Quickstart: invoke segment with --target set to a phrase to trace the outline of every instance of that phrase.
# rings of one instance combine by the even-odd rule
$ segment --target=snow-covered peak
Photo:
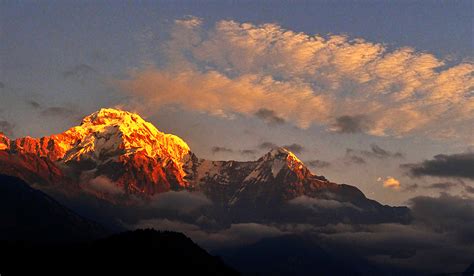
[[[304,164],[296,157],[297,156],[287,149],[283,147],[278,147],[273,149],[266,154],[260,159],[261,161],[278,160],[285,160],[302,164]]]
[[[258,179],[262,180],[265,179],[271,175],[274,179],[284,169],[293,171],[297,171],[305,168],[304,164],[290,151],[282,147],[278,147],[273,149],[263,156],[257,161],[258,164],[252,173],[248,176],[246,180],[254,179]]]
[[[131,112],[115,109],[107,108],[103,108],[82,119],[81,125],[70,129],[63,134],[66,136],[76,138],[78,144],[72,145],[65,157],[66,161],[86,159],[95,160],[109,158],[141,152],[152,158],[159,157],[163,159],[170,159],[177,163],[182,163],[184,158],[190,151],[189,147],[182,139],[177,136],[160,132],[157,128],[142,118],[137,114]]]

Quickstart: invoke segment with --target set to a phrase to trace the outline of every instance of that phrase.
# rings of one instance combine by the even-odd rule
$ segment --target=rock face
[[[263,218],[271,217],[278,209],[280,214],[302,205],[308,206],[313,198],[336,207],[324,213],[328,217],[333,217],[337,220],[348,214],[352,217],[371,217],[383,221],[386,216],[387,221],[405,219],[408,209],[383,206],[375,201],[367,199],[362,192],[353,186],[336,184],[329,181],[324,177],[315,175],[291,152],[283,148],[274,149],[255,161],[244,162],[228,161],[213,161],[200,159],[191,152],[187,144],[177,136],[163,133],[134,113],[113,109],[102,109],[82,119],[81,124],[60,134],[39,138],[28,137],[11,140],[0,134],[0,173],[17,176],[30,183],[35,183],[47,187],[56,186],[71,190],[85,191],[112,202],[116,200],[117,194],[147,197],[163,192],[185,190],[202,192],[213,201],[214,205],[229,211],[233,217],[243,221],[259,216]],[[306,221],[310,214],[299,212]]]

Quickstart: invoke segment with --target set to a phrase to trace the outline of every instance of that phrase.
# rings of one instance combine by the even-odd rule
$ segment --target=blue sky
[[[413,48],[413,57],[428,53],[445,63],[432,72],[445,72],[461,64],[473,64],[473,1],[197,1],[144,1],[137,3],[122,1],[79,2],[75,1],[3,1],[0,5],[0,80],[1,84],[0,119],[14,126],[12,136],[40,136],[62,131],[77,123],[80,117],[105,106],[117,106],[138,111],[163,131],[175,133],[185,139],[199,156],[214,159],[254,159],[265,152],[258,146],[265,142],[281,145],[300,144],[303,148],[298,155],[305,161],[317,160],[329,162],[331,166],[314,169],[332,180],[356,185],[368,195],[386,203],[401,203],[412,195],[402,189],[414,184],[428,185],[440,179],[412,179],[398,166],[404,163],[417,162],[440,153],[454,153],[472,150],[472,140],[465,140],[474,117],[468,114],[452,131],[463,139],[448,138],[433,139],[427,134],[437,130],[431,126],[439,123],[439,131],[456,118],[456,114],[431,112],[428,106],[424,109],[441,117],[430,125],[406,134],[400,123],[388,127],[394,134],[382,135],[371,133],[338,133],[327,130],[332,127],[328,120],[344,114],[330,113],[326,120],[311,116],[310,125],[302,128],[300,119],[282,109],[261,108],[283,118],[284,124],[268,124],[258,116],[253,116],[256,102],[245,112],[229,106],[221,108],[232,116],[216,116],[209,107],[195,108],[184,102],[174,102],[170,105],[161,104],[141,109],[143,101],[152,102],[157,99],[147,91],[131,92],[116,83],[122,80],[132,80],[131,85],[152,66],[152,80],[164,73],[175,74],[177,69],[187,71],[198,56],[180,65],[169,52],[184,45],[162,46],[175,38],[186,39],[189,33],[178,32],[176,20],[198,19],[200,28],[191,33],[203,41],[212,42],[209,38],[220,30],[216,27],[219,22],[250,23],[253,30],[262,32],[264,24],[273,24],[287,31],[330,39],[332,35],[345,35],[349,40],[360,39],[383,47],[388,54],[404,47]],[[232,89],[241,84],[236,82],[237,77],[261,71],[276,80],[286,80],[292,85],[296,82],[292,74],[270,71],[264,68],[244,68],[235,61],[227,72],[220,60],[204,58],[195,64],[198,68],[194,77],[205,82],[211,69],[232,80]],[[401,152],[404,157],[374,158],[367,154],[374,144],[391,153]],[[400,180],[402,190],[385,189],[381,182],[390,176]],[[462,100],[454,108],[470,111],[465,102],[473,100],[472,91],[465,87]],[[354,154],[365,157],[366,164],[356,164],[350,157]],[[212,152],[213,147],[227,148],[233,151]],[[417,192],[434,194],[440,191],[426,189]],[[338,91],[335,102],[347,92]],[[210,55],[202,49],[197,49],[199,55]],[[192,45],[178,53],[195,50]],[[365,112],[358,106],[361,110],[347,115],[353,116]],[[242,150],[254,150],[253,154],[242,154]],[[228,54],[216,49],[216,56]],[[389,99],[382,99],[381,104],[388,105]],[[239,24],[231,30],[244,29]],[[472,80],[467,72],[467,85]],[[195,87],[196,93],[204,93]]]

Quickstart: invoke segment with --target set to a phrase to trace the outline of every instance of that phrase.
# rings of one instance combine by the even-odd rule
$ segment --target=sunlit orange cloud
[[[316,124],[327,126],[328,131],[338,117],[364,115],[372,124],[366,129],[369,134],[381,136],[389,135],[394,136],[419,135],[436,139],[460,139],[474,144],[473,134],[464,126],[474,123],[474,64],[467,61],[447,68],[444,61],[429,53],[419,52],[407,47],[389,51],[383,44],[368,42],[360,38],[352,39],[345,36],[335,35],[325,37],[294,32],[275,24],[258,25],[225,20],[217,22],[211,29],[204,29],[201,19],[193,17],[178,20],[170,28],[170,39],[161,45],[168,62],[164,65],[137,70],[126,80],[119,81],[122,89],[151,103],[156,106],[173,105],[214,115],[231,117],[235,114],[252,115],[262,108],[270,110],[286,121],[303,128]]]
[[[379,177],[378,181],[382,181],[385,188],[389,188],[397,190],[400,189],[401,185],[399,180],[393,177],[389,176],[384,179],[380,178]]]
[[[197,72],[192,70],[176,73],[155,69],[148,69],[138,73],[133,79],[120,82],[122,87],[135,94],[151,100],[154,106],[173,105],[181,105],[187,108],[219,116],[230,116],[234,113],[253,115],[263,108],[270,110],[275,110],[277,115],[293,121],[302,127],[307,127],[314,121],[324,121],[328,116],[328,112],[331,101],[322,95],[314,95],[310,87],[303,83],[297,83],[277,81],[268,76],[250,75],[244,75],[231,79],[216,71],[210,71],[205,73]]]

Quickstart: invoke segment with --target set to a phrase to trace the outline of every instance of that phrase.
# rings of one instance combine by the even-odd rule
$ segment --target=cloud
[[[85,83],[88,79],[95,78],[97,77],[98,73],[98,71],[91,66],[86,64],[81,64],[74,66],[63,72],[62,75],[65,79],[72,79],[77,80],[82,83]]]
[[[386,150],[382,148],[376,144],[371,144],[370,149],[371,150],[360,150],[352,149],[350,148],[346,149],[346,155],[349,155],[358,156],[360,155],[369,158],[385,159],[392,158],[403,158],[403,154],[399,152],[393,152]]]
[[[261,108],[263,109],[259,109],[255,114],[255,116],[263,120],[266,124],[271,125],[277,125],[285,123],[285,120],[282,118],[276,115],[274,111],[269,109]]]
[[[315,211],[319,211],[322,209],[329,209],[348,208],[352,208],[357,210],[361,210],[353,204],[349,202],[343,202],[334,200],[322,199],[314,198],[303,195],[295,198],[287,202],[292,205],[294,205],[301,206]]]
[[[399,224],[387,223],[371,225],[350,225],[344,224],[328,225],[314,229],[328,242],[330,247],[335,248],[350,249],[355,256],[365,256],[369,259],[385,266],[390,264],[396,267],[434,273],[463,271],[472,260],[474,252],[474,239],[472,234],[474,230],[474,200],[442,193],[439,197],[433,197],[421,196],[413,198],[409,201],[413,221],[409,224]],[[444,262],[432,262],[441,258]]]
[[[474,114],[473,94],[474,80],[474,65],[469,61],[447,66],[444,61],[429,53],[417,51],[408,47],[390,49],[383,44],[370,42],[363,39],[337,35],[321,36],[292,31],[275,24],[263,24],[241,23],[230,20],[222,20],[209,27],[200,18],[189,17],[175,21],[169,30],[169,39],[160,45],[162,54],[167,62],[133,71],[129,78],[117,82],[123,90],[146,101],[154,108],[166,105],[172,105],[212,115],[231,118],[235,113],[251,117],[260,112],[271,120],[274,116],[305,129],[314,124],[345,133],[365,132],[380,136],[397,136],[420,135],[434,139],[458,139],[474,144],[470,128]]]
[[[433,189],[444,190],[448,190],[454,187],[459,186],[455,183],[451,182],[439,182],[437,183],[433,183],[427,186],[427,188]]]
[[[205,206],[213,204],[206,196],[201,193],[196,192],[180,191],[177,192],[173,191],[163,193],[153,196],[151,200],[147,203],[146,207],[151,208],[155,210],[166,211],[175,211],[179,213],[189,213],[199,209]]]
[[[299,154],[305,151],[305,147],[300,144],[295,143],[286,145],[280,146],[274,143],[268,141],[264,141],[266,142],[263,142],[257,146],[258,149],[267,151],[270,150],[277,148],[282,147],[296,154]]]
[[[264,150],[270,150],[278,147],[279,146],[271,142],[265,141],[266,142],[262,142],[258,147],[259,149]]]
[[[303,127],[309,127],[309,122],[303,117],[301,112],[293,112],[297,109],[306,110],[310,117],[322,117],[325,107],[321,97],[313,95],[309,86],[307,85],[278,81],[269,76],[251,75],[243,75],[232,79],[222,73],[215,71],[201,72],[191,69],[181,70],[177,72],[172,72],[150,68],[134,74],[130,80],[123,80],[119,82],[122,88],[136,96],[144,98],[157,107],[169,105],[176,105],[188,109],[207,113],[216,116],[231,118],[234,114],[241,114],[249,116],[253,116],[263,109],[276,111],[281,118],[292,118]],[[319,106],[319,112],[311,111],[315,106]],[[284,95],[281,91],[285,91]]]
[[[243,149],[245,150],[240,150],[240,153],[244,155],[254,155],[258,152],[256,150],[250,149]]]
[[[4,83],[2,82],[0,82],[0,89],[2,89],[6,87]]]
[[[125,191],[115,183],[107,177],[102,175],[94,178],[85,183],[86,188],[95,192],[112,196],[122,195],[125,194]]]
[[[69,118],[75,116],[77,116],[77,112],[69,108],[63,107],[50,107],[43,109],[40,113],[41,116],[48,117],[65,117]]]
[[[468,264],[472,261],[472,255],[474,251],[472,247],[452,240],[449,233],[443,233],[430,228],[423,224],[417,222],[409,225],[395,224],[359,225],[360,226],[348,225],[336,225],[336,227],[331,227],[329,232],[321,235],[326,242],[333,248],[339,248],[345,251],[350,250],[351,254],[357,256],[365,256],[369,260],[379,264],[383,267],[395,267],[402,270],[406,269],[414,271],[418,274],[422,271],[427,274],[431,274],[443,272],[447,273],[459,271],[463,271]],[[440,260],[441,258],[444,262],[437,262],[432,260]]]
[[[159,230],[165,230],[182,232],[198,243],[199,245],[208,249],[225,248],[234,246],[240,246],[253,243],[264,238],[280,236],[286,233],[273,226],[255,223],[244,223],[232,224],[227,228],[212,232],[206,231],[194,224],[174,220],[164,219],[149,219],[147,220],[142,220],[137,224],[132,226],[132,228],[153,228]]]
[[[357,133],[368,132],[372,128],[370,120],[364,115],[356,115],[352,116],[344,115],[346,116],[341,116],[335,119],[335,121],[332,125],[330,129],[332,131],[340,133]]]
[[[373,157],[381,159],[390,158],[403,158],[403,154],[399,152],[391,152],[382,148],[379,146],[375,144],[371,144],[371,150],[369,151],[361,151],[361,155],[362,154],[368,157]]]
[[[404,192],[412,192],[416,191],[419,187],[420,186],[416,183],[412,183],[414,184],[406,185],[404,186],[403,191]]]
[[[425,176],[447,177],[460,178],[474,179],[474,152],[465,152],[467,153],[453,154],[449,155],[445,154],[440,154],[433,157],[435,158],[428,160],[424,160],[423,162],[416,164],[404,164],[400,167],[407,169],[411,175],[416,177]]]
[[[473,187],[466,185],[465,184],[464,188],[466,192],[474,194],[474,187]]]
[[[361,157],[356,154],[354,154],[355,152],[355,150],[348,148],[346,151],[345,158],[344,156],[343,160],[346,165],[350,165],[354,164],[359,165],[365,164],[367,163],[365,159]]]
[[[3,133],[7,136],[13,136],[15,127],[15,125],[9,122],[4,120],[0,120],[0,133]]]
[[[287,145],[283,145],[282,147],[294,153],[299,154],[305,150],[305,149],[302,145],[294,143],[293,144]]]
[[[326,161],[318,160],[310,160],[305,162],[307,164],[311,167],[319,168],[323,168],[331,166],[331,163]]]
[[[33,100],[27,100],[26,102],[28,105],[29,106],[35,109],[40,109],[41,107],[41,105],[37,102]]]
[[[224,147],[217,146],[213,146],[215,147],[212,147],[211,152],[214,154],[223,152],[226,153],[232,153],[233,151],[232,149]]]
[[[474,245],[474,222],[474,200],[446,194],[447,193],[442,193],[438,198],[433,197],[421,196],[410,199],[411,209],[417,221],[426,225],[440,233],[451,234],[456,238],[458,242],[466,243]]]
[[[378,181],[382,181],[385,188],[389,188],[397,190],[401,188],[400,187],[401,185],[399,180],[393,177],[389,176],[384,179],[383,180],[380,176],[377,180]]]

